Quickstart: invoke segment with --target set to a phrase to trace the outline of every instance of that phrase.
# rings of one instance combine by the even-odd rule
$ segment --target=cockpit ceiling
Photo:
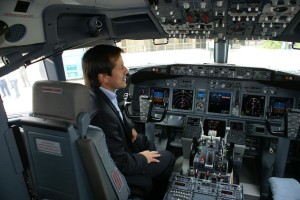
[[[166,33],[168,37],[183,38],[187,37],[198,38],[225,39],[238,39],[242,40],[251,39],[268,39],[281,40],[285,34],[289,34],[287,27],[296,26],[299,22],[299,8],[300,4],[299,0],[272,0],[262,1],[254,0],[250,1],[236,0],[231,1],[215,0],[203,0],[199,1],[181,0],[174,1],[170,0],[158,1],[149,0],[149,4],[153,13],[154,14]]]
[[[67,43],[73,38],[69,33],[70,31],[77,35],[82,35],[82,38],[74,37],[74,41],[84,40],[85,42],[92,37],[90,33],[84,34],[80,33],[84,30],[89,28],[85,22],[87,15],[91,19],[98,16],[100,14],[107,17],[108,24],[111,18],[117,18],[125,16],[136,15],[136,12],[144,14],[148,12],[151,13],[145,1],[141,0],[112,0],[114,1],[98,0],[94,1],[90,0],[56,0],[50,1],[42,0],[38,1],[20,0],[14,0],[10,1],[0,1],[0,20],[6,24],[9,28],[8,32],[0,36],[0,48],[13,47],[17,47],[36,44],[47,43],[53,43],[54,41],[61,42],[67,39],[63,37],[54,39],[57,35],[62,36],[62,32],[66,30],[66,28],[58,29],[65,26],[58,27],[55,25],[59,24],[63,17],[72,15],[74,18],[79,19],[77,24],[71,24],[74,29],[68,31]],[[53,27],[50,33],[49,32],[49,27]],[[49,34],[53,34],[52,35],[49,40]],[[70,24],[65,24],[67,28]],[[82,30],[82,26],[86,26],[83,30]],[[114,32],[113,27],[110,31]],[[155,31],[159,33],[156,27]],[[79,23],[84,22],[84,25]],[[105,24],[107,22],[101,22]]]
[[[227,39],[249,40],[253,39],[258,40],[263,39],[293,41],[300,42],[300,16],[299,12],[300,4],[300,0],[268,0],[262,1],[254,0],[250,1],[236,0],[232,1],[216,0],[117,0],[110,1],[104,0],[63,0],[45,1],[47,0],[35,1],[23,0],[21,1],[13,0],[11,1],[0,1],[0,20],[6,23],[9,27],[10,31],[0,37],[0,48],[15,47],[37,44],[41,44],[65,46],[75,46],[71,43],[85,43],[89,41],[98,40],[145,39],[170,38],[190,38],[203,39],[207,38],[212,39],[229,40]],[[88,22],[101,15],[101,23],[106,26],[100,34],[90,34]],[[65,21],[72,21],[77,23],[69,24],[61,24]],[[67,31],[67,27],[73,28]],[[93,30],[98,27],[92,27]],[[68,20],[63,19],[65,16]],[[74,21],[69,17],[73,17]],[[100,20],[93,20],[97,22]]]

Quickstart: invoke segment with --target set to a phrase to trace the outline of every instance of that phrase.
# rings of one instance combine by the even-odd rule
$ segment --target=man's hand
[[[136,132],[135,128],[132,128],[132,144],[137,138],[137,130]]]
[[[145,150],[147,151],[143,151],[138,154],[140,154],[144,155],[146,158],[148,163],[156,163],[161,162],[157,159],[155,159],[161,156],[157,151],[153,151]]]

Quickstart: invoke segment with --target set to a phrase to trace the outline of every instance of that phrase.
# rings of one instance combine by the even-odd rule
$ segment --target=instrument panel
[[[139,85],[139,93],[153,97],[153,101],[156,106],[167,104],[170,111],[184,113],[199,113],[209,115],[230,116],[240,118],[263,119],[267,109],[271,109],[272,116],[275,118],[281,118],[282,115],[287,108],[294,108],[295,100],[298,100],[299,94],[285,89],[267,87],[270,90],[276,90],[276,94],[272,93],[272,96],[266,92],[266,86],[257,82],[241,81],[211,80],[207,78],[194,78],[195,86],[183,88],[178,86],[180,84],[173,84],[176,86],[168,86],[170,81],[171,80],[162,80],[148,81],[147,83]],[[191,79],[192,78],[177,78],[172,80],[173,83]],[[220,84],[227,85],[227,87],[221,87],[213,87]],[[249,85],[253,85],[250,88]]]
[[[156,124],[154,130],[155,136],[163,138],[167,136],[170,149],[182,148],[183,152],[190,151],[190,156],[195,156],[191,163],[191,158],[189,165],[193,170],[188,171],[188,176],[177,177],[173,180],[165,197],[167,199],[243,199],[243,189],[218,180],[226,179],[228,172],[237,167],[239,172],[243,156],[260,159],[266,150],[269,155],[279,150],[276,136],[269,134],[270,127],[266,125],[266,117],[271,115],[271,130],[283,130],[282,122],[286,109],[300,109],[300,92],[296,85],[299,84],[299,77],[264,69],[256,69],[243,67],[206,65],[184,65],[177,65],[161,66],[157,67],[165,70],[153,70],[155,67],[144,68],[144,73],[135,72],[136,77],[144,75],[140,82],[134,80],[132,90],[135,98],[142,94],[151,96],[153,89],[157,92],[161,91],[158,98],[152,97],[154,104],[161,104],[163,98],[163,106],[158,106],[154,110],[156,115],[163,113],[163,107],[168,107],[167,115],[164,120]],[[185,143],[186,139],[192,139],[193,143],[190,149]],[[239,180],[236,176],[233,172],[233,179]],[[148,80],[145,71],[149,73]],[[227,148],[217,148],[223,145]],[[213,138],[220,138],[219,142]],[[261,162],[267,163],[268,159]],[[298,127],[293,130],[298,130]]]
[[[134,94],[147,95],[151,96],[156,107],[155,113],[160,113],[162,105],[168,108],[167,118],[159,125],[167,125],[174,124],[171,120],[181,118],[182,124],[175,125],[184,127],[186,124],[187,116],[192,117],[200,117],[202,123],[204,128],[204,134],[210,130],[218,130],[218,135],[223,136],[227,126],[233,131],[242,132],[249,134],[268,135],[267,131],[264,125],[266,112],[270,112],[273,120],[279,127],[284,113],[289,108],[298,108],[300,95],[298,91],[272,86],[271,81],[272,71],[267,71],[245,68],[233,68],[228,71],[227,76],[222,76],[223,67],[216,70],[217,67],[194,66],[194,65],[186,68],[170,66],[169,74],[168,78],[156,80],[147,80],[141,83],[135,84],[134,90]],[[205,70],[205,76],[198,70]],[[210,69],[214,69],[210,74]],[[264,78],[264,82],[260,81]]]

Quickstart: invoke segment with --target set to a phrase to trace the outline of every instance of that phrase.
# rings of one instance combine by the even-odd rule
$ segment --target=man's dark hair
[[[90,88],[100,87],[100,84],[98,80],[98,74],[105,74],[111,76],[112,69],[114,68],[115,64],[115,62],[120,56],[124,51],[120,48],[115,46],[107,45],[101,45],[103,44],[95,46],[94,47],[90,49],[83,55],[82,60],[82,67],[84,78],[85,85]]]

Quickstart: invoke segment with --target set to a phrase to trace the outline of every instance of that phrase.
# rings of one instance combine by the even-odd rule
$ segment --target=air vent
[[[26,27],[24,25],[20,24],[16,24],[11,26],[9,31],[5,34],[5,39],[9,42],[16,42],[23,38],[26,32]]]
[[[16,6],[14,10],[15,12],[19,12],[26,13],[30,4],[30,2],[26,1],[21,1],[19,0],[16,5]]]

